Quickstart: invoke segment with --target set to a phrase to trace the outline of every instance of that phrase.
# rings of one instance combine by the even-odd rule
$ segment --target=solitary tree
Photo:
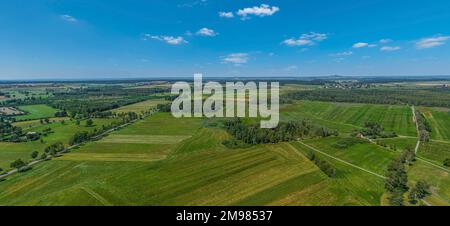
[[[450,167],[450,158],[447,158],[444,162],[444,166],[449,167]]]
[[[37,151],[33,151],[31,154],[32,159],[36,159],[37,158],[39,153]]]
[[[19,159],[17,160],[16,160],[10,164],[10,167],[13,168],[19,169],[25,166],[27,164],[24,162],[20,159]]]
[[[92,119],[88,119],[86,122],[86,126],[89,127],[91,127],[93,124],[93,120]]]

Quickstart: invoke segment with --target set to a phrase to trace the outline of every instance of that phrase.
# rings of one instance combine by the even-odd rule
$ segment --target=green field
[[[58,110],[46,105],[28,105],[24,106],[19,106],[18,108],[23,111],[27,113],[27,114],[20,116],[15,117],[17,121],[18,120],[28,120],[46,118],[54,117],[57,111]]]
[[[446,143],[440,142],[431,141],[433,142],[425,143],[421,143],[419,154],[419,156],[420,156],[426,159],[430,160],[435,163],[442,166],[445,159],[450,159],[450,142]]]
[[[439,140],[443,140],[450,141],[450,109],[436,108],[420,108],[420,111],[424,114],[426,119],[430,124],[432,128],[431,137],[432,139]]]
[[[408,176],[410,185],[419,180],[424,180],[432,186],[431,190],[433,195],[426,199],[430,204],[435,205],[444,206],[448,206],[450,202],[450,172],[435,167],[422,161],[418,161],[408,170]]]
[[[362,128],[366,122],[378,122],[388,131],[394,131],[401,135],[410,136],[416,136],[416,132],[414,123],[412,119],[412,111],[410,107],[406,106],[383,105],[365,104],[333,103],[327,102],[302,101],[295,104],[284,106],[281,110],[281,116],[282,120],[290,120],[302,118],[309,119],[318,123],[345,133],[353,132],[353,130]]]
[[[64,125],[57,121],[61,120],[63,119],[51,119],[56,122],[49,124],[41,124],[39,120],[16,123],[15,126],[22,126],[24,131],[39,132],[43,131],[44,129],[51,128],[54,132],[46,136],[42,137],[45,143],[41,143],[39,140],[35,141],[18,143],[0,142],[0,168],[8,169],[11,162],[20,158],[23,160],[27,160],[31,159],[31,152],[36,151],[42,153],[46,146],[60,141],[67,145],[71,137],[78,131],[91,131],[104,125],[111,123],[113,119],[94,119],[94,127],[87,127],[83,126],[83,121],[80,126],[77,126],[74,121],[66,120]]]
[[[57,159],[38,166],[32,171],[14,176],[0,184],[0,205],[177,205],[380,205],[380,200],[383,194],[383,180],[375,176],[336,161],[332,161],[338,169],[338,176],[335,180],[329,178],[304,156],[305,147],[295,143],[291,144],[259,145],[247,149],[231,150],[224,147],[221,142],[230,136],[219,128],[202,128],[203,120],[193,119],[174,119],[168,114],[159,113],[119,131],[97,142],[92,142]],[[369,143],[356,145],[348,150],[337,150],[330,147],[341,138],[331,138],[322,141],[314,140],[307,143],[323,149],[329,153],[379,173],[384,173],[387,162],[396,155]],[[162,136],[166,139],[172,136],[174,141],[163,144],[154,144],[152,136]],[[115,143],[126,135],[129,143]]]
[[[0,205],[41,205],[45,206],[62,205],[133,205],[162,206],[183,205],[241,205],[245,206],[274,205],[310,205],[341,206],[345,205],[370,206],[387,205],[384,180],[389,163],[407,147],[415,146],[417,139],[410,106],[334,103],[304,101],[291,105],[283,105],[281,116],[283,121],[309,119],[318,124],[339,130],[339,137],[318,138],[286,143],[257,145],[241,149],[229,149],[221,143],[231,137],[222,127],[223,119],[174,118],[168,113],[156,113],[108,135],[97,141],[88,142],[62,156],[34,166],[31,171],[15,174],[0,183]],[[25,131],[38,132],[50,127],[55,132],[44,138],[44,144],[38,141],[23,143],[0,143],[0,167],[7,169],[10,163],[18,158],[30,159],[30,153],[34,150],[42,151],[46,145],[59,141],[67,143],[74,132],[92,130],[108,123],[115,119],[94,119],[94,127],[86,127],[84,120],[79,127],[70,118],[51,118],[49,125],[41,124],[39,119],[14,123]],[[432,165],[442,165],[442,161],[448,156],[450,144],[445,141],[433,141],[420,147],[419,156],[431,162],[418,161],[408,169],[410,187],[421,178],[432,184],[432,195],[425,200],[433,205],[446,205],[450,204],[449,176],[446,170]],[[400,137],[380,140],[389,145],[395,144],[398,150],[394,151],[355,137],[349,137],[349,133],[362,127],[368,121],[381,123],[386,130],[399,132]],[[328,178],[306,155],[310,152],[315,152],[319,158],[327,161],[337,169],[336,178]],[[154,106],[161,100],[150,100],[116,109],[116,112],[139,112],[147,110],[149,106]],[[257,122],[252,119],[243,119],[247,122]]]

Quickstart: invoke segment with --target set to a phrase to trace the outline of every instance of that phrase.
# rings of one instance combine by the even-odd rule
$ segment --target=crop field
[[[117,109],[115,109],[112,111],[116,113],[120,113],[133,112],[140,113],[143,111],[147,111],[151,109],[156,107],[159,103],[160,104],[167,102],[163,99],[151,99],[153,100],[149,100],[121,107]]]
[[[167,114],[160,113],[112,134],[104,140],[92,142],[57,159],[39,166],[34,170],[14,177],[0,184],[0,204],[27,205],[53,205],[57,203],[67,205],[220,205],[380,205],[380,199],[383,193],[383,180],[372,175],[338,162],[333,162],[339,168],[337,179],[330,179],[304,156],[305,147],[294,144],[261,145],[239,150],[229,150],[220,143],[229,136],[223,130],[212,128],[201,128],[201,120],[192,119],[173,119]],[[331,149],[338,137],[321,142],[315,141],[309,144],[326,149],[330,149],[330,153],[380,173],[384,172],[386,162],[395,155],[370,144],[359,144],[347,151]],[[176,144],[154,144],[140,141],[160,135],[179,137],[182,133],[185,137]],[[135,136],[135,143],[115,144],[114,136],[125,136]],[[183,120],[186,124],[183,130],[171,130],[172,126],[179,124],[179,120]],[[142,134],[145,128],[148,134],[144,136],[135,133]],[[74,199],[72,194],[77,194],[80,199]],[[163,121],[167,126],[157,127]],[[43,186],[33,186],[47,181]],[[350,191],[359,192],[356,197]],[[58,180],[50,179],[57,176]],[[156,127],[160,130],[150,129]]]
[[[322,198],[324,200],[336,200],[337,205],[368,205],[375,206],[382,205],[382,197],[384,193],[384,179],[366,172],[337,160],[316,152],[315,154],[322,158],[332,163],[337,169],[337,178],[329,180],[328,188],[334,192],[330,195],[323,194],[319,191],[315,195]],[[342,157],[345,157],[346,161],[359,167],[367,166],[367,159],[364,153],[353,155],[349,155],[343,154]],[[366,155],[377,156],[382,163],[377,163],[378,167],[370,167],[380,173],[383,173],[387,163],[387,159],[392,158],[391,154],[382,153],[381,155],[375,153],[378,151],[374,151]],[[309,145],[315,148],[320,147],[324,149],[317,149],[325,153],[330,154],[329,150],[330,148],[329,141],[322,144],[316,143]],[[297,142],[291,144],[304,154],[314,151],[308,147]],[[371,144],[366,144],[366,150],[370,150]],[[370,159],[370,161],[376,162],[376,159]],[[333,205],[333,203],[328,204]]]
[[[430,123],[431,127],[432,127],[431,138],[437,140],[443,140],[450,141],[450,109],[440,108],[420,108],[421,112],[425,115],[426,120]]]
[[[19,106],[18,108],[23,111],[27,113],[27,114],[15,117],[18,120],[25,120],[38,119],[45,118],[54,117],[57,110],[49,106],[45,105],[28,105],[26,106]]]
[[[220,145],[220,141],[224,138],[223,132],[212,129],[200,129],[206,131],[180,144],[170,157],[164,160],[153,162],[140,159],[130,159],[134,154],[127,153],[123,161],[118,161],[117,156],[99,155],[89,150],[104,150],[96,147],[97,143],[90,144],[62,157],[38,167],[34,170],[17,176],[0,184],[0,203],[11,205],[53,205],[58,204],[71,205],[237,205],[377,205],[382,192],[379,188],[377,179],[365,174],[362,180],[367,180],[367,184],[360,181],[349,183],[351,178],[346,177],[336,182],[328,178],[298,150],[289,144],[283,144],[264,146],[256,146],[248,149],[231,151]],[[364,190],[365,195],[356,197],[347,191],[358,188],[360,192],[368,183],[370,188]],[[196,151],[188,154],[184,151],[186,145],[204,146]],[[343,167],[341,173],[358,177],[347,168]],[[81,153],[94,154],[92,158],[85,156],[79,157]],[[153,152],[151,146],[146,152]]]
[[[412,112],[410,107],[406,106],[383,105],[365,104],[333,103],[327,102],[302,101],[292,105],[284,106],[281,110],[282,120],[289,120],[297,118],[305,118],[338,130],[347,133],[359,128],[363,127],[366,122],[378,122],[388,131],[394,131],[401,135],[410,136],[416,136],[417,132],[416,132],[414,123],[412,119]]]

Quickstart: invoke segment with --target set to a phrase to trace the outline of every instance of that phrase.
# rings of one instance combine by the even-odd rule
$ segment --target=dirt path
[[[386,177],[377,173],[371,171],[358,166],[353,164],[349,162],[338,158],[328,154],[315,148],[300,141],[297,141],[301,144],[305,146],[314,151],[324,155],[335,160],[350,166],[368,173],[376,176],[383,179],[386,179]]]

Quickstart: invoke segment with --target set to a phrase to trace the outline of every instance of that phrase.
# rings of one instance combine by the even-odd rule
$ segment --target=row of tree
[[[412,148],[407,148],[404,152],[390,163],[388,167],[388,171],[386,176],[385,185],[386,190],[390,193],[389,202],[392,205],[396,206],[400,206],[404,205],[404,194],[409,191],[408,199],[411,204],[417,203],[417,199],[422,199],[429,194],[429,186],[426,182],[422,181],[418,181],[415,186],[411,190],[408,186],[408,178],[407,174],[406,167],[412,165],[416,161],[416,157],[415,152]]]
[[[326,161],[321,159],[316,155],[312,152],[308,152],[307,155],[308,159],[309,159],[316,164],[315,165],[319,167],[323,173],[324,172],[328,177],[332,178],[336,177],[336,168],[330,163]]]
[[[368,137],[372,139],[381,138],[390,138],[397,137],[397,136],[396,132],[392,131],[385,131],[382,125],[378,123],[374,122],[366,122],[364,126],[364,128],[359,131],[363,136]]]
[[[432,128],[428,121],[426,120],[424,116],[419,110],[415,110],[416,121],[418,128],[419,132],[420,140],[424,142],[429,142],[430,140],[430,133],[432,132]]]

